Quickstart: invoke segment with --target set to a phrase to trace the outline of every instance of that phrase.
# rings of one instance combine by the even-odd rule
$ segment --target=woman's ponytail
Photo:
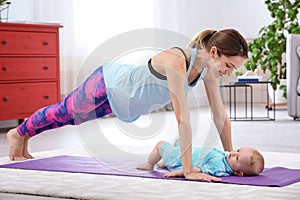
[[[207,45],[208,41],[212,36],[212,35],[218,31],[215,30],[204,30],[200,32],[194,36],[194,37],[190,43],[188,47],[190,48],[205,49],[205,48]]]
[[[223,30],[218,31],[212,30],[205,30],[195,35],[191,42],[190,41],[189,48],[191,48],[204,49],[208,51],[214,46],[217,47],[219,56],[223,55],[230,56],[240,56],[246,58],[248,58],[248,46],[246,41],[240,33],[234,29],[225,29]]]

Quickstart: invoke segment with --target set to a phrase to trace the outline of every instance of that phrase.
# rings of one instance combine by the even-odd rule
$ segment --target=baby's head
[[[225,158],[230,166],[234,172],[235,175],[240,176],[254,176],[258,175],[263,171],[264,167],[264,159],[262,155],[255,149],[251,147],[244,147],[237,150],[235,150],[231,151],[229,155]]]

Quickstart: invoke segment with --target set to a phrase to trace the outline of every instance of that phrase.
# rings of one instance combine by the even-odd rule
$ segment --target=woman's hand
[[[182,169],[180,170],[174,170],[165,174],[165,177],[184,177],[189,180],[200,180],[209,182],[214,181],[221,181],[221,179],[207,174],[201,173],[201,169],[197,168],[193,168],[193,172],[191,172],[185,175],[184,174]]]
[[[186,179],[191,180],[200,180],[209,182],[214,181],[221,181],[221,179],[207,174],[201,173],[191,172],[185,175],[185,177]]]
[[[174,170],[166,173],[165,176],[166,177],[184,177],[184,174],[182,169],[180,170]]]

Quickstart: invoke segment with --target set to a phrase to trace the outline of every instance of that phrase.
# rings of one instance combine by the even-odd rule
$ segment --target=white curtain
[[[21,0],[11,0],[11,21],[31,21],[36,22],[59,23],[64,27],[60,30],[61,80],[61,92],[62,96],[66,95],[78,85],[78,77],[82,75],[81,70],[82,66],[86,59],[96,47],[113,37],[122,33],[136,29],[147,28],[156,28],[167,29],[189,37],[191,37],[205,26],[208,20],[203,20],[199,15],[204,15],[208,13],[207,9],[204,9],[205,12],[199,12],[199,5],[204,7],[204,1],[190,0],[191,1],[179,0],[108,0]],[[176,46],[186,46],[186,43],[182,44],[175,41],[170,41]],[[203,94],[203,91],[197,91],[196,94]],[[215,3],[211,3],[208,5],[215,5]],[[81,81],[85,78],[81,76]]]
[[[154,27],[153,6],[152,0],[147,1],[133,0],[108,0],[38,0],[34,0],[34,21],[39,22],[49,22],[60,23],[63,27],[60,31],[61,70],[61,91],[62,95],[68,94],[77,85],[77,81],[81,67],[85,60],[94,49],[105,41],[116,35],[133,29]]]

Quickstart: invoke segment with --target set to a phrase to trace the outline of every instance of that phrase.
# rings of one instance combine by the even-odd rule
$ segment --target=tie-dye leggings
[[[56,104],[45,107],[38,110],[34,113],[25,121],[17,127],[17,130],[20,135],[25,136],[29,135],[33,136],[47,130],[56,128],[61,127],[67,125],[77,125],[87,121],[95,119],[106,115],[112,113],[112,111],[107,98],[106,92],[106,88],[103,75],[102,66],[101,66],[92,73],[83,84],[73,91],[67,96],[62,100]]]

